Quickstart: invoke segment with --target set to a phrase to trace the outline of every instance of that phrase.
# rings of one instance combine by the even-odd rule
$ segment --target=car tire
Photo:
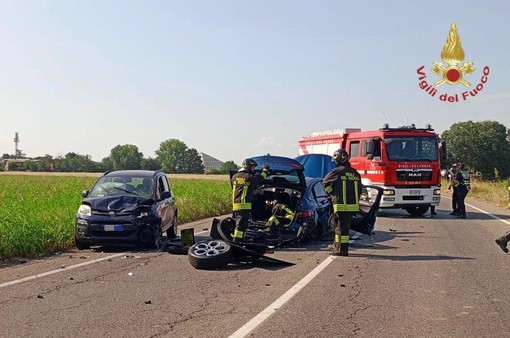
[[[161,228],[158,226],[153,226],[152,228],[148,228],[143,230],[140,236],[139,241],[138,247],[142,249],[144,248],[149,249],[158,249],[161,247],[162,241],[162,237]]]
[[[230,244],[222,240],[211,240],[193,244],[188,251],[188,258],[192,266],[197,269],[210,270],[220,268],[227,265],[231,261],[232,253]]]
[[[76,238],[76,235],[74,240],[75,244],[75,247],[79,250],[81,251],[82,250],[90,249],[90,245]]]
[[[167,238],[171,239],[175,239],[177,236],[177,215],[176,213],[174,221],[171,227],[167,230],[166,231]]]
[[[412,216],[421,216],[426,213],[429,208],[429,206],[418,206],[414,207],[408,207],[404,209]]]

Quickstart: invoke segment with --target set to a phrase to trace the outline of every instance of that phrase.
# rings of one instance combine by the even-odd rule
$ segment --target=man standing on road
[[[243,161],[242,167],[231,179],[233,190],[232,195],[233,215],[236,220],[236,225],[233,238],[233,242],[242,242],[245,236],[246,228],[247,230],[251,217],[252,198],[254,192],[269,172],[269,168],[266,164],[262,167],[262,171],[260,175],[256,174],[255,171],[257,164],[253,159],[249,158]]]
[[[469,176],[466,179],[466,174],[467,174],[464,170],[464,163],[459,163],[457,170],[454,177],[454,191],[456,188],[456,193],[458,209],[458,213],[457,218],[466,218],[465,199],[470,189]]]
[[[456,189],[454,185],[454,178],[457,171],[457,167],[458,167],[456,163],[454,163],[448,172],[449,172],[450,183],[448,187],[448,191],[449,190],[453,189],[452,194],[452,213],[451,211],[450,215],[458,216],[458,211],[457,198]]]
[[[348,256],[349,238],[349,231],[354,213],[359,212],[359,201],[361,193],[361,178],[359,173],[351,166],[349,161],[350,157],[347,151],[343,149],[338,149],[333,155],[333,160],[336,164],[336,168],[330,171],[323,180],[323,184],[326,192],[332,197],[333,209],[334,212],[333,219],[335,223],[335,237],[333,245],[333,255]]]

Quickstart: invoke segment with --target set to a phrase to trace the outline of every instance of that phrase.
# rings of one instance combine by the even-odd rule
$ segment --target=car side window
[[[319,183],[317,183],[313,186],[313,190],[315,199],[319,202],[324,200],[327,199],[328,196],[321,183],[320,181]]]

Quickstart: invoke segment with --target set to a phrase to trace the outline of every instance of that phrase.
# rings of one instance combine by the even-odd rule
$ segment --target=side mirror
[[[171,197],[171,195],[170,191],[164,191],[161,195],[161,199],[167,199]]]
[[[84,198],[86,198],[88,196],[89,192],[88,190],[85,190],[81,192],[81,196]]]
[[[446,164],[447,162],[447,150],[446,141],[442,140],[442,141],[440,145],[440,159],[443,164]]]

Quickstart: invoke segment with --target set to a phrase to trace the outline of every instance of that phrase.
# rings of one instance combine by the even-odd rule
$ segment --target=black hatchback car
[[[75,245],[80,250],[86,249],[93,245],[110,245],[114,244],[127,245],[134,245],[151,248],[158,248],[161,243],[162,232],[166,232],[168,238],[175,238],[177,234],[177,217],[178,211],[168,178],[162,171],[134,170],[109,171],[98,179],[90,191],[86,190],[82,192],[83,199],[76,216],[75,231]]]

